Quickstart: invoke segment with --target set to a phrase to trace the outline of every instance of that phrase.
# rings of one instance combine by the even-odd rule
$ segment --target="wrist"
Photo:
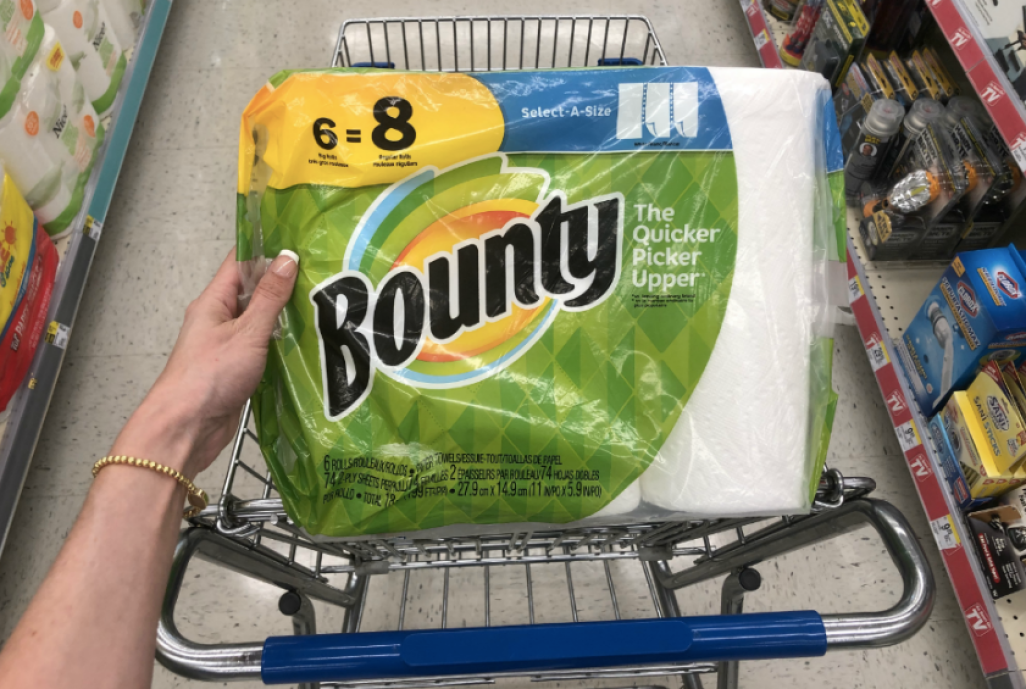
[[[195,413],[181,398],[168,395],[155,388],[132,415],[112,446],[111,454],[132,456],[157,462],[180,472],[192,481],[197,472],[191,465],[201,438],[201,424]]]

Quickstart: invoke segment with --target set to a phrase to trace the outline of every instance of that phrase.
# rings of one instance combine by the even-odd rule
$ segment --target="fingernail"
[[[284,278],[291,278],[296,274],[298,266],[299,256],[294,252],[290,250],[284,249],[280,253],[273,261],[270,267],[272,272]]]

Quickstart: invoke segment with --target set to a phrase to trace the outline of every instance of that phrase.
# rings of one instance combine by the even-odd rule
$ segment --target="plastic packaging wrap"
[[[300,275],[253,403],[260,445],[291,518],[312,533],[336,537],[443,528],[474,532],[501,523],[602,523],[689,517],[807,513],[826,452],[835,399],[830,386],[831,320],[827,280],[844,256],[843,185],[839,139],[826,80],[808,73],[675,67],[473,74],[417,74],[359,70],[281,72],[252,100],[241,121],[237,253],[247,292],[282,248],[300,254]]]

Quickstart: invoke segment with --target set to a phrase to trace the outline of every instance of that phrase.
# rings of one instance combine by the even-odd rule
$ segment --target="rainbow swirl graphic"
[[[459,244],[504,228],[510,222],[530,218],[545,196],[549,185],[549,175],[541,169],[509,167],[505,154],[493,154],[438,171],[430,167],[389,187],[376,199],[354,231],[343,262],[343,270],[360,271],[377,287],[391,270],[406,266],[425,272],[425,260],[442,252],[452,253]],[[398,381],[421,387],[455,387],[470,384],[513,362],[545,332],[558,311],[551,299],[544,299],[532,310],[514,304],[510,313],[500,320],[487,321],[443,344],[428,338],[415,361],[406,367],[381,370]]]

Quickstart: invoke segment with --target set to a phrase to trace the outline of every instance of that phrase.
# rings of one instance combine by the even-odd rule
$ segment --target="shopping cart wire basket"
[[[498,678],[521,677],[536,681],[679,676],[688,688],[702,687],[700,674],[716,672],[718,688],[737,687],[739,660],[817,656],[833,649],[890,645],[908,638],[924,624],[932,608],[935,588],[931,570],[905,517],[889,503],[866,497],[876,487],[871,479],[845,478],[835,469],[824,470],[811,514],[801,517],[724,519],[578,528],[559,527],[456,538],[401,537],[330,540],[313,539],[288,519],[269,474],[243,455],[256,446],[248,404],[238,429],[220,499],[195,518],[178,543],[158,631],[158,660],[172,671],[191,678],[221,681],[261,678],[268,683],[394,688],[492,683]],[[593,16],[351,20],[342,25],[331,64],[436,71],[490,71],[533,68],[667,64],[650,21],[640,16]],[[866,525],[876,530],[900,574],[904,588],[898,602],[883,612],[821,615],[812,611],[742,614],[745,594],[759,588],[762,579],[754,565]],[[173,617],[188,565],[195,556],[283,589],[278,609],[292,620],[294,634],[251,643],[203,644],[185,639]],[[450,576],[467,567],[483,572],[484,627],[450,628]],[[439,629],[406,629],[411,572],[439,570],[443,579]],[[529,624],[492,626],[493,574],[497,568],[522,568]],[[361,632],[370,580],[397,571],[404,579],[393,631]],[[571,565],[588,562],[604,570],[612,620],[581,622]],[[562,563],[571,622],[538,624],[536,573]],[[611,563],[630,561],[640,566],[651,607],[647,619],[623,619],[623,588],[618,599]],[[681,617],[675,591],[722,576],[720,615]],[[318,635],[312,599],[345,609],[341,633]],[[244,499],[247,481],[257,493]]]

